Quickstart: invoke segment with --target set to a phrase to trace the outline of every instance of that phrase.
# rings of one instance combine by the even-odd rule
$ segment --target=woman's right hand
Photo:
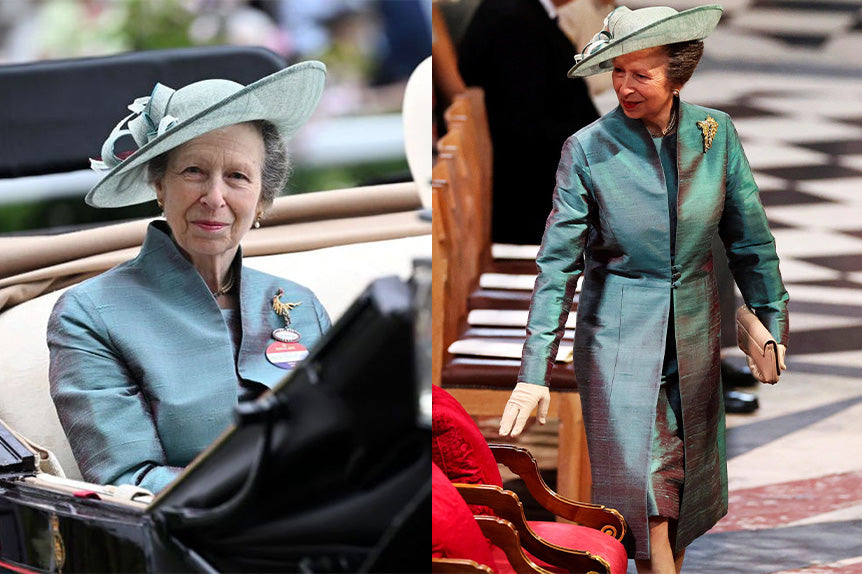
[[[499,431],[500,436],[508,436],[517,437],[522,431],[528,419],[534,408],[538,407],[536,418],[540,424],[545,424],[550,402],[550,394],[547,386],[527,383],[518,383],[512,393],[505,407]]]

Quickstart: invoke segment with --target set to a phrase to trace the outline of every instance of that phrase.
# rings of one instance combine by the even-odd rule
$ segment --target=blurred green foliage
[[[217,25],[208,37],[192,38],[190,32],[192,23],[198,15],[190,11],[191,3],[181,0],[134,0],[73,2],[69,0],[48,0],[42,7],[38,42],[42,58],[50,58],[101,55],[126,51],[171,48],[220,43],[225,38],[217,13],[210,20]]]
[[[131,49],[136,51],[173,48],[194,45],[188,31],[196,15],[188,10],[189,3],[178,0],[161,0],[157,2],[150,0],[126,0],[124,4],[125,16],[122,28],[129,42]],[[211,38],[203,39],[193,42],[198,45],[205,43],[214,44],[223,42],[223,30],[219,30]]]

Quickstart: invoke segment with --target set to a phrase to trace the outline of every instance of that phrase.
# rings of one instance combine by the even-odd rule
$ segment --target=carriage
[[[0,571],[22,572],[101,571],[133,572],[294,571],[300,572],[424,571],[430,508],[430,411],[422,407],[430,390],[430,219],[422,209],[416,183],[410,181],[278,197],[264,227],[250,231],[243,244],[246,265],[290,277],[314,290],[335,320],[330,332],[272,393],[237,407],[233,424],[166,489],[155,496],[132,486],[95,485],[82,480],[48,394],[46,330],[49,311],[64,289],[134,256],[144,236],[148,217],[68,232],[0,237],[0,476]],[[160,81],[181,85],[211,74],[247,83],[274,71],[284,64],[263,49],[205,48],[0,68],[26,91],[39,89],[46,98],[72,78],[104,83],[110,100],[125,102],[145,85]],[[60,145],[41,143],[36,154],[21,146],[6,153],[0,171],[6,190],[41,182],[56,188],[80,186],[82,175],[74,171],[81,145],[70,134],[96,142],[106,131],[103,125],[84,134],[79,125],[91,126],[94,112],[81,101],[77,126],[60,126],[49,107],[43,119],[59,132]],[[57,97],[75,105],[76,91],[66,89]],[[21,133],[39,131],[32,121],[18,123]],[[4,113],[20,113],[10,104]]]

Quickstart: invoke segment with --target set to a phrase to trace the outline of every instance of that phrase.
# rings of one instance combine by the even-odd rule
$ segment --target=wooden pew
[[[455,95],[445,115],[448,131],[438,142],[438,158],[433,177],[435,194],[434,285],[436,289],[433,305],[435,310],[433,381],[445,387],[474,416],[500,416],[515,384],[520,364],[519,359],[453,355],[447,350],[454,341],[468,337],[523,344],[524,329],[495,330],[471,329],[467,324],[467,313],[473,309],[517,308],[525,309],[529,301],[529,292],[480,288],[480,277],[484,271],[529,270],[531,264],[493,261],[491,257],[490,224],[492,183],[490,164],[491,150],[481,91],[470,88],[470,94]],[[591,485],[588,457],[579,396],[571,363],[558,363],[554,368],[551,384],[551,416],[560,418],[558,434],[558,490],[562,495],[580,500],[589,500]]]

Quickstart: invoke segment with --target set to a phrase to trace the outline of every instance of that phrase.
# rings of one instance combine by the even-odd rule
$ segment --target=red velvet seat
[[[624,574],[627,568],[626,552],[621,542],[626,527],[621,515],[612,509],[562,498],[548,488],[540,476],[534,460],[526,450],[508,445],[488,445],[472,418],[448,392],[435,386],[433,390],[432,445],[432,460],[456,486],[475,513],[485,514],[490,512],[513,523],[521,539],[521,544],[535,563],[549,570],[559,572],[585,572],[594,571]],[[527,522],[523,516],[523,507],[515,494],[502,488],[502,481],[497,462],[505,464],[521,477],[536,500],[556,515],[576,523],[550,522]]]

